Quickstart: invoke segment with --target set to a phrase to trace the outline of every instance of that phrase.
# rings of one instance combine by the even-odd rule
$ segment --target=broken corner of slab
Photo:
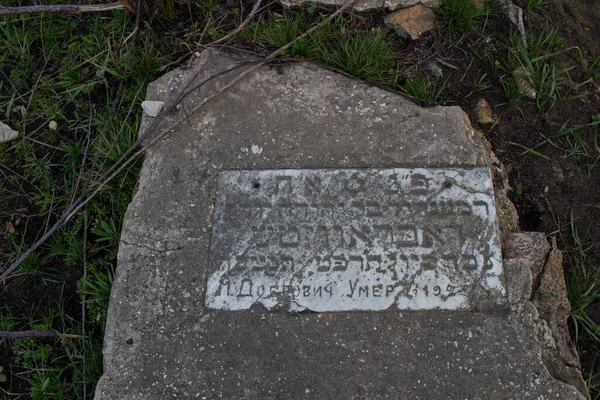
[[[536,398],[585,399],[574,387],[554,378],[544,363],[538,336],[539,314],[528,298],[530,272],[524,262],[503,263],[500,250],[502,239],[516,224],[498,163],[459,107],[420,108],[401,96],[305,63],[258,67],[218,96],[211,97],[253,64],[240,64],[238,55],[224,55],[211,50],[201,53],[190,68],[172,71],[148,86],[147,101],[164,101],[168,111],[184,89],[200,82],[206,82],[163,118],[150,140],[175,122],[184,121],[148,150],[140,175],[139,187],[125,217],[109,310],[104,348],[105,371],[96,389],[96,399],[226,398],[231,399],[360,399]],[[153,122],[144,114],[141,132]]]

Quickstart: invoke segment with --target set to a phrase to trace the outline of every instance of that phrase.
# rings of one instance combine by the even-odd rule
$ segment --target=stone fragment
[[[15,232],[15,227],[11,221],[6,221],[5,228],[7,233],[14,234]]]
[[[514,232],[507,235],[503,244],[503,255],[504,259],[532,258],[533,248],[533,241],[531,237],[525,233],[518,232]]]
[[[396,11],[388,15],[384,19],[385,23],[395,31],[401,37],[417,40],[422,34],[434,29],[436,17],[434,12],[430,9],[418,3],[417,5]]]
[[[552,248],[547,256],[548,260],[538,273],[540,277],[536,278],[535,291],[533,295],[533,303],[538,311],[540,318],[538,325],[538,340],[542,345],[542,359],[552,376],[577,388],[582,395],[588,400],[590,399],[585,382],[582,376],[577,352],[573,345],[567,324],[571,308],[568,298],[562,263],[562,254],[557,248]],[[543,245],[548,246],[547,241],[543,238],[538,236],[539,241],[543,241],[542,245],[534,245],[534,248],[539,247],[539,253],[542,252]]]
[[[439,7],[443,0],[384,0],[384,5],[391,11],[399,9],[411,7],[415,5],[420,4],[426,7],[433,9]]]
[[[497,122],[493,115],[492,109],[488,102],[482,97],[477,103],[475,108],[476,116],[477,114],[477,119],[480,124],[493,124]]]
[[[521,93],[523,93],[525,96],[535,100],[537,96],[537,94],[533,86],[533,82],[529,73],[524,67],[521,66],[516,68],[513,72],[513,76]]]
[[[541,275],[539,285],[534,296],[533,302],[542,317],[547,320],[565,321],[569,317],[571,308],[568,298],[566,285],[562,263],[563,261],[563,256],[560,250],[553,248],[550,253],[546,264]]]
[[[532,271],[534,282],[536,282],[545,265],[548,254],[550,250],[550,244],[549,244],[545,234],[542,232],[525,232],[525,234],[531,238],[532,242],[532,249],[530,257],[533,261],[532,267]]]
[[[523,303],[531,298],[532,288],[532,276],[530,267],[532,262],[528,259],[524,258],[518,258],[514,259],[508,259],[504,261],[504,268],[507,281],[507,288],[509,303],[512,305]]]
[[[443,77],[443,71],[439,64],[435,62],[429,62],[427,65],[427,69],[435,78],[439,79]]]
[[[144,110],[149,116],[154,117],[158,116],[160,113],[165,103],[164,101],[143,101],[141,105]]]
[[[25,118],[26,116],[27,111],[25,107],[21,105],[16,105],[12,110],[13,113],[18,114],[22,117],[20,118]]]
[[[503,255],[504,259],[517,259],[521,258],[531,260],[531,270],[533,279],[535,282],[543,269],[546,262],[546,256],[551,248],[544,233],[540,232],[514,232],[505,235],[503,243]]]
[[[57,121],[53,120],[49,122],[48,127],[51,131],[56,131],[58,129],[58,125]]]
[[[430,8],[436,8],[441,4],[442,0],[357,0],[352,7],[355,11],[361,11],[359,12],[380,10],[384,8],[388,8],[391,11],[398,9],[405,8],[420,4]],[[285,7],[294,7],[313,4],[311,0],[278,0]],[[323,0],[318,2],[321,4],[340,7],[346,4],[348,0]]]
[[[483,12],[485,9],[485,1],[487,0],[473,0],[473,3],[476,8],[481,12]]]
[[[527,47],[527,40],[523,16],[523,9],[513,3],[512,0],[498,0],[499,4],[504,13],[512,24],[516,26],[520,34],[524,45]]]
[[[2,122],[0,122],[0,143],[3,143],[11,141],[19,137],[19,133],[11,128],[6,124]]]
[[[483,147],[482,158],[481,162],[491,166],[494,182],[496,206],[501,233],[502,242],[509,233],[519,231],[519,226],[518,215],[515,207],[508,197],[508,193],[512,190],[509,184],[508,174],[503,164],[501,163],[492,150],[492,145],[479,130],[474,129],[466,113],[463,110],[463,118],[468,131],[477,136]]]

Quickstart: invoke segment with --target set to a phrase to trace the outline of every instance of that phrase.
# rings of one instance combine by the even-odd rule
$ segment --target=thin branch
[[[85,12],[93,12],[123,9],[126,7],[120,2],[113,2],[115,3],[88,5],[42,5],[30,6],[8,7],[0,6],[0,15],[20,14],[27,13],[62,13],[77,14]]]
[[[257,0],[254,5],[250,13],[244,21],[240,25],[225,36],[213,42],[212,45],[229,40],[241,32],[245,28],[247,24],[251,21],[258,11],[263,0]]]
[[[51,228],[39,239],[20,257],[0,276],[0,282],[2,282],[26,259],[38,248],[59,228],[67,221],[68,213],[64,213]],[[81,197],[73,203],[71,207],[76,207],[84,200]]]
[[[52,337],[76,339],[82,339],[85,337],[81,335],[65,334],[61,334],[55,331],[48,331],[32,330],[27,331],[19,331],[15,332],[7,331],[0,331],[0,338],[4,338],[13,339],[22,338],[45,337]]]
[[[60,341],[67,356],[71,364],[75,370],[80,376],[84,376],[77,366],[76,362],[73,359],[70,352],[69,351],[66,342],[63,340],[64,336],[62,336]],[[86,395],[85,388],[85,377],[84,379],[84,397],[83,397],[85,400],[85,393]],[[84,369],[85,368],[85,364],[83,364]]]
[[[83,252],[83,271],[82,300],[81,304],[82,310],[82,321],[81,325],[82,327],[81,332],[84,337],[86,334],[86,301],[87,279],[87,242],[88,220],[87,209],[84,213]],[[87,397],[86,374],[86,346],[85,341],[82,344],[82,351],[83,371],[82,375],[83,383],[83,398],[86,399]]]

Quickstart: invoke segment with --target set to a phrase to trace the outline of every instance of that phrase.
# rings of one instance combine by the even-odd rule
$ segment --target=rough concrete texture
[[[419,39],[422,34],[434,29],[436,18],[435,13],[431,9],[419,4],[418,4],[411,7],[402,9],[394,12],[388,15],[384,18],[386,25],[395,30],[395,31],[399,36],[415,40]]]
[[[584,395],[589,398],[586,385],[583,379],[577,354],[572,342],[566,322],[570,313],[570,308],[562,264],[562,254],[558,249],[550,247],[544,234],[539,232],[522,232],[507,234],[504,244],[504,263],[507,279],[514,280],[508,286],[522,285],[523,292],[508,293],[510,302],[514,305],[514,299],[522,294],[532,300],[536,318],[532,321],[537,340],[541,347],[543,361],[550,372],[556,379],[574,386]]]
[[[141,173],[138,191],[126,214],[108,315],[104,352],[105,372],[97,387],[96,399],[163,399],[170,398],[232,399],[584,399],[574,387],[554,378],[544,363],[537,308],[527,298],[524,285],[512,285],[513,279],[506,279],[508,293],[516,292],[514,304],[486,310],[457,311],[453,310],[308,313],[267,311],[259,305],[245,311],[211,310],[204,306],[208,275],[208,262],[217,177],[222,170],[435,167],[492,167],[494,182],[503,185],[495,194],[501,227],[511,227],[516,217],[510,215],[509,201],[503,197],[508,186],[489,159],[485,146],[458,107],[422,109],[395,94],[303,63],[260,67],[194,113],[194,107],[240,73],[221,74],[191,96],[160,124],[162,128],[178,120],[185,121],[148,151]],[[149,86],[147,100],[165,101],[168,108],[202,64],[206,67],[197,75],[198,82],[238,63],[235,59],[208,51],[201,54],[191,69],[173,71]],[[151,120],[144,116],[144,128]]]
[[[436,8],[441,4],[441,0],[356,0],[355,4],[351,7],[355,10],[360,12],[371,11],[387,8],[391,11],[404,8],[411,7],[417,5],[422,5],[429,8]],[[318,2],[309,0],[278,0],[284,7],[293,7],[315,3],[336,6],[344,6],[349,0],[323,0]]]

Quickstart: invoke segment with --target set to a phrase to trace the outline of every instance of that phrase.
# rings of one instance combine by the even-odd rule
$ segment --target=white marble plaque
[[[206,301],[207,307],[215,309],[242,310],[259,303],[269,309],[328,311],[404,309],[473,309],[489,303],[502,303],[505,293],[502,278],[503,271],[491,176],[488,168],[462,169],[413,169],[223,171],[219,176],[214,213]]]

